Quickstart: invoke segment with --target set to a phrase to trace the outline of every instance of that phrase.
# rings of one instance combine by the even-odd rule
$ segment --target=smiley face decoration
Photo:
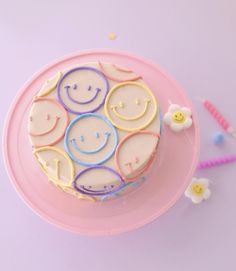
[[[28,132],[34,155],[42,169],[52,183],[64,191],[80,198],[96,201],[113,198],[132,190],[140,185],[145,175],[155,159],[160,136],[161,124],[160,112],[156,98],[151,90],[143,80],[141,75],[119,65],[99,61],[76,66],[64,71],[59,71],[44,82],[41,88],[33,99],[31,109],[29,113]],[[171,121],[178,123],[184,123],[187,119],[187,110],[176,110],[171,113]]]

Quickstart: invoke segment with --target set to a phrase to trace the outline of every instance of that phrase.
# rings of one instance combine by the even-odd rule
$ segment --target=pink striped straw
[[[219,111],[210,101],[206,100],[204,100],[203,103],[204,106],[208,111],[215,119],[220,125],[223,129],[234,137],[236,138],[236,132],[226,119]]]
[[[228,156],[224,156],[216,158],[210,160],[200,161],[197,167],[197,169],[201,170],[202,169],[210,168],[216,166],[218,166],[234,162],[235,160],[236,162],[236,155],[226,155]]]

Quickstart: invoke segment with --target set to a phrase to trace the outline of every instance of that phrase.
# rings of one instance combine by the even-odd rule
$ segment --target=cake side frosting
[[[160,136],[160,114],[156,99],[152,92],[141,78],[130,70],[111,63],[93,62],[74,66],[63,71],[59,71],[45,82],[33,100],[29,116],[29,123],[28,128],[30,141],[33,147],[34,154],[38,162],[50,181],[63,190],[80,198],[99,200],[109,199],[135,189],[139,184],[143,183],[144,176],[156,157],[156,152]]]

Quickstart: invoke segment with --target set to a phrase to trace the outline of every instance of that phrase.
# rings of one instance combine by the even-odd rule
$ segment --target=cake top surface
[[[152,92],[139,75],[126,68],[121,67],[110,63],[92,62],[78,65],[59,71],[45,82],[34,98],[31,107],[28,126],[30,141],[34,149],[34,153],[40,165],[51,181],[62,187],[68,187],[76,190],[80,193],[91,195],[107,194],[118,189],[131,181],[136,181],[147,169],[151,163],[159,141],[160,125],[160,114],[156,99]]]

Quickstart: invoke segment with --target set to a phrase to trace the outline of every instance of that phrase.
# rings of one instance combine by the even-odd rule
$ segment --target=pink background
[[[0,121],[0,131],[2,129],[7,110],[18,90],[30,76],[44,65],[63,55],[76,51],[93,48],[113,48],[128,51],[152,60],[163,67],[183,85],[198,110],[201,127],[202,145],[201,158],[206,158],[227,153],[236,153],[236,141],[226,135],[224,145],[216,148],[212,143],[211,136],[219,127],[204,110],[198,99],[207,98],[217,104],[236,128],[235,111],[235,103],[236,37],[235,33],[236,19],[236,2],[232,0],[190,0],[142,1],[142,4],[132,0],[108,1],[71,1],[69,6],[66,1],[22,1],[2,3],[0,11],[1,62]],[[236,225],[235,164],[204,171],[196,175],[212,178],[212,199],[198,206],[193,205],[184,197],[166,214],[156,221],[136,231],[112,237],[91,237],[79,236],[59,229],[43,221],[25,206],[12,187],[6,174],[1,156],[0,174],[1,178],[0,201],[0,209],[2,216],[0,222],[0,269],[5,270],[59,270],[123,270],[206,270],[232,270],[236,269],[235,256]],[[115,31],[119,37],[114,41],[108,40],[107,36],[110,31]]]

